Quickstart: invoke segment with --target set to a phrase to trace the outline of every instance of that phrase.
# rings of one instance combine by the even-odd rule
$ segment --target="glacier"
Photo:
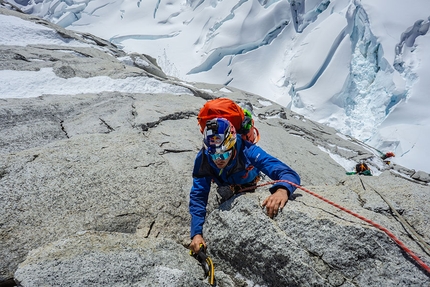
[[[399,0],[333,0],[252,0],[212,0],[208,1],[198,0],[166,1],[156,0],[136,1],[68,0],[7,0],[29,14],[36,15],[71,30],[90,33],[109,40],[126,51],[152,55],[167,74],[187,81],[214,83],[228,85],[256,94],[285,106],[311,119],[335,128],[340,132],[362,141],[383,153],[393,151],[396,155],[393,161],[409,168],[430,172],[430,163],[421,159],[430,144],[430,116],[428,112],[430,83],[425,79],[430,71],[429,38],[430,1],[418,0],[411,2]]]

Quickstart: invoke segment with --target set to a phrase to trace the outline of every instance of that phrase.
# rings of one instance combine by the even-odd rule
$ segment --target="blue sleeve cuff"
[[[288,197],[289,199],[293,192],[291,190],[295,191],[295,188],[291,188],[293,187],[289,184],[285,183],[277,183],[273,185],[273,186],[269,188],[270,193],[272,194],[276,192],[279,188],[285,188],[287,190],[288,194]]]

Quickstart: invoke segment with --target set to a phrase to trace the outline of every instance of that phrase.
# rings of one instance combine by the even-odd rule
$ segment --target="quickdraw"
[[[198,253],[194,253],[191,249],[190,251],[190,255],[197,259],[200,263],[205,273],[205,277],[207,277],[208,278],[208,282],[211,286],[215,286],[214,264],[213,265],[212,259],[208,256],[206,255],[205,250],[203,244],[200,244],[200,249]]]

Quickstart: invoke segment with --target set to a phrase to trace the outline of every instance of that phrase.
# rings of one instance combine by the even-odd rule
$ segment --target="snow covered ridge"
[[[189,81],[225,84],[257,94],[274,101],[319,122],[333,127],[342,132],[367,143],[384,152],[393,151],[396,155],[395,161],[402,165],[430,172],[430,164],[421,160],[422,155],[430,144],[430,117],[427,112],[429,83],[421,80],[430,72],[430,56],[426,52],[430,47],[430,38],[428,34],[430,2],[426,0],[418,0],[412,5],[403,0],[359,1],[354,0],[250,1],[131,1],[73,0],[18,1],[7,0],[28,13],[37,15],[69,29],[91,33],[111,41],[126,51],[152,55],[167,74]]]
[[[19,98],[38,97],[47,93],[54,95],[68,94],[73,95],[84,93],[96,93],[102,91],[110,92],[114,91],[144,93],[161,93],[168,92],[174,94],[192,94],[188,89],[179,86],[161,82],[153,77],[135,77],[143,70],[156,70],[145,56],[127,55],[121,51],[117,51],[112,47],[105,45],[90,35],[82,35],[71,32],[54,30],[53,28],[28,21],[15,17],[0,14],[0,26],[3,27],[0,45],[25,47],[30,46],[48,47],[47,50],[51,51],[51,58],[46,62],[56,62],[54,54],[58,53],[67,58],[67,54],[77,55],[82,58],[93,57],[92,53],[81,49],[92,48],[105,52],[117,58],[125,65],[143,68],[134,74],[128,73],[129,77],[120,75],[119,67],[115,67],[112,60],[111,68],[113,75],[107,74],[103,76],[93,76],[89,73],[80,75],[74,70],[64,66],[60,67],[43,66],[44,61],[37,57],[35,52],[27,58],[23,55],[19,55],[27,62],[41,62],[38,70],[27,70],[19,68],[19,65],[14,66],[13,70],[7,69],[0,69],[0,76],[4,84],[0,85],[0,92],[1,98]],[[110,70],[102,67],[100,69]]]

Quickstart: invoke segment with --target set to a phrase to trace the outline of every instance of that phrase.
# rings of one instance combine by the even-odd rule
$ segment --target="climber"
[[[388,152],[384,154],[382,154],[381,158],[383,161],[387,166],[391,166],[391,162],[390,158],[395,157],[395,154],[392,152]]]
[[[355,170],[356,168],[356,173],[358,173],[360,175],[372,175],[371,172],[371,171],[367,164],[363,162],[361,162],[357,164]]]
[[[348,172],[345,174],[350,175],[358,174],[361,175],[372,176],[372,174],[371,170],[366,163],[362,162],[361,162],[357,164],[356,163],[355,169],[356,170],[352,172]]]
[[[382,161],[383,160],[385,160],[392,157],[395,157],[395,154],[392,152],[388,152],[384,154],[381,156]]]
[[[206,122],[206,126],[203,132],[203,147],[196,156],[193,172],[193,185],[190,192],[189,210],[191,215],[191,240],[190,249],[197,254],[202,243],[206,247],[202,232],[206,214],[206,209],[211,183],[214,182],[220,187],[218,191],[225,187],[230,187],[230,193],[227,198],[232,196],[246,187],[256,186],[261,171],[274,180],[287,180],[296,184],[300,185],[300,177],[295,171],[281,161],[270,155],[258,146],[237,136],[235,127],[227,120],[223,118],[215,118]],[[277,182],[269,190],[272,194],[263,201],[262,206],[266,208],[266,213],[271,218],[275,217],[283,208],[294,191],[296,187],[284,182]],[[220,195],[226,199],[225,193]]]

